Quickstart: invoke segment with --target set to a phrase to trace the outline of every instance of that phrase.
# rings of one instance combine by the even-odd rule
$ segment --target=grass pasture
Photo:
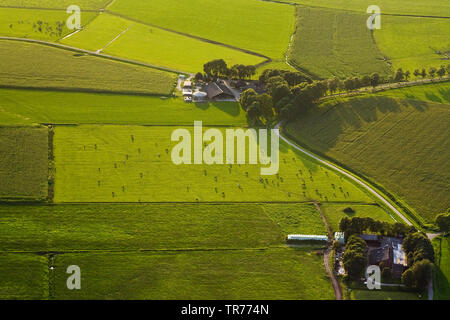
[[[71,124],[86,123],[84,124],[102,123],[160,125],[192,125],[195,120],[202,120],[204,124],[215,125],[247,125],[246,117],[239,104],[232,102],[217,102],[194,104],[187,104],[180,98],[163,98],[152,96],[146,96],[110,94],[101,94],[74,92],[67,92],[32,90],[0,89],[0,124],[23,124],[38,123]]]
[[[435,264],[436,265],[434,277],[434,300],[449,300],[450,298],[450,236],[441,236],[434,238],[432,242],[433,244],[436,259]]]
[[[0,127],[0,200],[15,200],[40,201],[47,198],[48,190],[48,128],[16,127]]]
[[[60,0],[56,1],[52,0],[0,0],[0,6],[22,7],[45,8],[65,9],[69,6],[73,4],[73,0]],[[78,0],[77,4],[82,10],[85,9],[94,10],[104,8],[111,0]]]
[[[0,67],[2,71],[0,75],[0,86],[14,86],[30,88],[55,88],[72,91],[95,91],[132,92],[142,94],[150,94],[167,95],[171,93],[175,84],[176,78],[175,74],[138,66],[118,62],[65,50],[37,44],[12,41],[0,40]]]
[[[170,140],[171,134],[178,127],[108,126],[85,126],[59,126],[55,127],[54,149],[56,164],[55,202],[193,202],[216,201],[222,202],[249,201],[265,202],[270,201],[308,201],[312,199],[343,202],[353,201],[372,202],[371,198],[352,183],[333,172],[308,159],[298,155],[284,144],[280,145],[279,175],[260,177],[260,165],[174,165],[171,159],[171,150],[177,143]]]
[[[433,0],[433,5],[430,5],[430,0],[416,0],[412,1],[406,0],[398,0],[394,1],[390,0],[379,0],[375,3],[380,7],[382,14],[403,14],[441,16],[449,16],[450,8],[450,4],[445,0]],[[304,5],[354,11],[365,13],[369,6],[374,4],[374,2],[370,0],[354,0],[350,1],[346,0],[287,0],[287,2],[295,3]]]
[[[48,299],[49,286],[48,271],[48,259],[46,256],[34,254],[25,254],[21,253],[15,254],[2,252],[0,255],[0,300],[37,300]]]
[[[232,49],[216,45],[157,28],[151,27],[108,14],[102,14],[93,21],[86,29],[66,39],[63,43],[73,46],[89,49],[95,51],[104,48],[104,53],[175,69],[194,73],[203,70],[203,63],[216,59],[223,59],[230,65],[238,64],[255,65],[265,60],[263,58],[254,56]],[[120,34],[123,34],[112,43],[109,43]]]
[[[416,68],[420,70],[424,67],[427,71],[431,67],[437,68],[441,65],[447,66],[450,60],[444,60],[445,56],[436,52],[450,52],[450,41],[448,35],[450,28],[450,19],[441,19],[393,16],[384,16],[382,19],[382,26],[380,30],[375,30],[374,34],[378,45],[383,54],[387,56],[392,64],[393,69],[403,68],[403,70],[409,70],[412,74]]]
[[[421,300],[417,293],[405,291],[380,290],[355,289],[351,291],[350,296],[351,300]]]
[[[347,217],[347,218],[358,217],[370,217],[375,220],[393,223],[395,222],[393,218],[382,208],[376,205],[352,204],[325,204],[327,203],[321,205],[322,211],[332,232],[339,231],[339,224],[342,218]],[[350,207],[356,212],[352,214],[348,214],[343,211],[346,207]],[[402,222],[401,220],[398,222]]]
[[[389,66],[383,60],[383,56],[374,41],[370,32],[367,28],[365,22],[366,18],[362,14],[345,11],[339,11],[327,9],[303,7],[297,7],[296,12],[297,25],[288,57],[291,63],[321,78],[327,78],[332,76],[345,77],[356,75],[365,75],[374,72],[384,75],[390,72]]]
[[[216,41],[256,52],[277,59],[282,58],[287,49],[294,24],[294,8],[286,5],[255,0],[219,0],[215,1],[195,0],[190,1],[164,0],[141,1],[137,0],[128,0],[124,1],[116,1],[109,6],[110,11],[141,21],[180,32]]]
[[[51,10],[22,9],[14,8],[0,8],[0,36],[16,37],[53,41],[60,39],[71,32],[66,25],[66,21],[69,16],[65,11]],[[81,21],[82,27],[89,23],[97,14],[93,12],[83,12]]]
[[[308,250],[285,248],[280,249],[223,251],[219,250],[182,252],[110,253],[90,253],[57,255],[54,260],[54,295],[56,299],[270,299],[334,299],[334,293],[330,282],[322,266],[323,260],[322,256]],[[65,271],[68,265],[79,264],[83,277],[82,290],[68,290],[66,286],[67,275]]]
[[[283,220],[288,212],[298,212],[292,219],[292,224],[302,225],[302,212],[309,214],[309,205],[287,204],[279,217],[271,218],[266,212],[266,204],[169,204],[71,204],[40,206],[29,206],[7,205],[0,206],[0,251],[6,252],[17,251],[31,252],[40,251],[66,252],[92,250],[140,250],[225,249],[264,248],[284,245],[286,235],[276,223]]]

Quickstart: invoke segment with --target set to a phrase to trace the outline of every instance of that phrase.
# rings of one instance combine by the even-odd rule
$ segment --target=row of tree
[[[214,81],[218,78],[235,79],[249,79],[256,74],[256,66],[252,65],[245,65],[239,64],[228,67],[227,63],[222,59],[217,59],[211,61],[204,64],[203,69],[204,73],[198,72],[195,76],[195,81]]]
[[[436,224],[441,232],[448,233],[450,230],[450,214],[448,211],[447,213],[443,213],[436,216],[435,221]]]
[[[409,234],[418,231],[412,226],[408,226],[404,224],[398,222],[393,224],[386,222],[378,221],[373,219],[369,217],[357,217],[349,218],[345,217],[340,220],[339,229],[345,233],[345,237],[348,238],[352,235],[356,235],[361,234],[365,232],[369,232],[382,235],[382,236],[397,237],[403,237]]]
[[[366,244],[364,240],[357,235],[354,234],[349,237],[346,242],[346,246],[345,251],[343,257],[343,262],[345,270],[346,270],[348,279],[352,280],[356,280],[360,278],[364,273],[366,267],[367,261],[367,255]]]
[[[426,235],[420,232],[416,232],[408,235],[403,242],[403,248],[407,256],[407,260],[409,268],[402,274],[402,282],[409,287],[421,291],[425,288],[428,282],[431,278],[431,273],[433,268],[434,256],[434,250],[431,242]]]

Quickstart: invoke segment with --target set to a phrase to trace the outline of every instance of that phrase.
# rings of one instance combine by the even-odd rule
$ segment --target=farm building
[[[212,82],[207,85],[206,84],[205,90],[208,96],[208,99],[214,99],[218,100],[227,99],[235,99],[232,89],[228,82],[223,80],[219,80],[216,82]]]
[[[188,80],[186,81],[185,81],[183,85],[183,89],[192,89],[192,82]]]
[[[287,240],[290,241],[323,241],[327,242],[328,241],[328,237],[323,235],[312,235],[296,234],[292,234],[287,236]]]
[[[341,244],[345,244],[345,239],[344,232],[335,232],[334,237],[335,241],[336,241]]]
[[[198,91],[193,93],[193,97],[194,101],[203,101],[207,98],[207,94],[206,92]]]
[[[368,251],[369,263],[371,265],[379,265],[383,262],[383,266],[390,268],[394,277],[400,277],[407,266],[406,255],[402,248],[402,240],[398,238],[388,237],[382,237],[377,240],[380,245],[374,248],[369,245],[369,253]],[[369,237],[368,240],[365,239],[361,236],[366,242],[373,241],[373,237]]]

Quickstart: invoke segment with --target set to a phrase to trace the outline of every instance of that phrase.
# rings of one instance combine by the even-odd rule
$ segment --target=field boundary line
[[[179,74],[186,74],[193,75],[189,72],[183,71],[161,66],[151,64],[138,61],[105,54],[80,48],[70,46],[59,43],[52,42],[43,40],[31,39],[15,37],[10,37],[0,36],[0,40],[13,41],[18,41],[38,44],[45,45],[61,49],[90,55],[116,61],[130,64],[137,65],[168,72]]]
[[[130,26],[117,35],[115,38],[110,41],[102,48],[96,51],[94,51],[98,54],[100,53],[113,43],[115,41],[128,31],[133,25],[130,25]]]

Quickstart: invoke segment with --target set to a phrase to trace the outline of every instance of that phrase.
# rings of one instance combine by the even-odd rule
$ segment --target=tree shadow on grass
[[[198,108],[202,110],[207,110],[210,108],[216,108],[221,111],[228,114],[233,117],[236,117],[240,115],[242,111],[240,105],[236,102],[195,102],[194,105]]]

